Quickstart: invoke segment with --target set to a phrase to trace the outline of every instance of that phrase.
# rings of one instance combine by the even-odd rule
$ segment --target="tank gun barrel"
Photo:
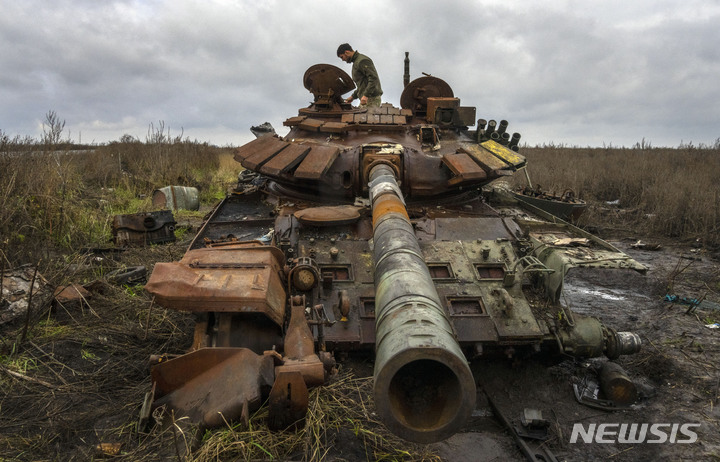
[[[413,229],[392,166],[380,163],[371,169],[370,176],[370,199],[372,203],[375,275],[376,357],[374,375],[374,394],[377,411],[384,422],[394,433],[410,441],[428,443],[442,440],[457,432],[467,420],[475,406],[476,391],[472,374],[436,290]]]

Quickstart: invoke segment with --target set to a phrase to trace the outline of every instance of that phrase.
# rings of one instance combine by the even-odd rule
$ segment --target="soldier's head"
[[[347,43],[343,43],[338,47],[337,52],[337,56],[341,59],[346,62],[348,62],[350,58],[354,55],[354,52],[351,46]]]

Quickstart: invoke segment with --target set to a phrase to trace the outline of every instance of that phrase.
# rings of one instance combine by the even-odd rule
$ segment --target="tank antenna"
[[[409,59],[409,52],[405,52],[404,69],[404,77],[403,79],[404,83],[404,87],[405,87],[409,84],[410,80]]]

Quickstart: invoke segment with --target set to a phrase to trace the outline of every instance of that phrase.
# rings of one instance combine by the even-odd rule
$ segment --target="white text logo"
[[[697,433],[691,429],[699,427],[699,423],[672,424],[668,423],[660,423],[652,424],[644,423],[620,424],[616,423],[588,424],[586,428],[583,424],[575,423],[573,427],[570,443],[576,443],[580,440],[585,443],[647,443],[653,444],[666,443],[680,443],[685,444],[694,443],[698,440]]]

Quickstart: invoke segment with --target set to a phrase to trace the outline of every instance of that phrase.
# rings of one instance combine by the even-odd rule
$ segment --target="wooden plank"
[[[251,170],[256,170],[270,159],[290,144],[274,137],[271,142],[266,145],[262,149],[247,157],[241,162],[242,166]]]
[[[486,179],[488,174],[470,157],[464,153],[458,153],[456,154],[447,154],[443,156],[442,161],[456,176],[450,179],[448,183],[453,185],[469,181],[477,181]]]
[[[236,149],[235,152],[234,159],[239,162],[241,162],[250,156],[256,153],[256,152],[264,150],[266,146],[270,145],[275,139],[277,142],[278,138],[271,135],[267,135],[256,139]]]
[[[310,146],[297,144],[290,144],[289,146],[281,151],[264,165],[260,169],[261,172],[269,175],[276,176],[281,173],[289,171],[300,163],[305,157],[310,150]]]
[[[335,160],[340,152],[339,148],[331,146],[313,146],[305,158],[296,170],[294,176],[298,178],[316,180],[320,179],[326,172]]]
[[[299,128],[303,130],[316,132],[324,123],[324,121],[318,119],[308,118],[299,124]]]
[[[458,149],[458,152],[463,152],[467,154],[484,169],[489,173],[498,171],[508,169],[509,165],[495,156],[489,151],[478,145],[466,145]]]

